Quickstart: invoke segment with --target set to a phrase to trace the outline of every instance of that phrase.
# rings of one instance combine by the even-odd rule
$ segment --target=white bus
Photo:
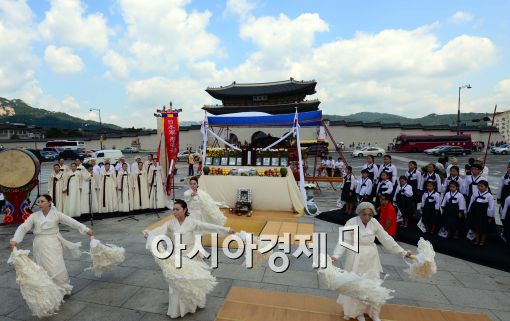
[[[79,141],[59,140],[55,140],[53,141],[49,141],[46,143],[46,147],[49,148],[53,148],[70,149],[74,150],[79,149],[83,151],[85,151],[85,145],[84,141]]]

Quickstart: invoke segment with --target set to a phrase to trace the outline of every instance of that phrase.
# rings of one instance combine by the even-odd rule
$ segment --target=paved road
[[[56,316],[45,320],[96,321],[101,320],[124,321],[167,321],[168,288],[158,267],[151,256],[145,249],[145,243],[141,231],[150,224],[159,220],[155,215],[140,215],[138,222],[130,220],[119,222],[114,218],[96,221],[94,228],[97,239],[126,247],[126,261],[112,272],[105,273],[102,278],[95,278],[90,271],[82,271],[91,264],[86,256],[77,260],[66,257],[66,264],[74,286],[73,293]],[[440,254],[436,255],[439,272],[431,279],[424,281],[411,281],[403,271],[406,266],[401,258],[394,256],[379,247],[379,252],[384,271],[390,275],[384,283],[385,287],[396,290],[390,303],[486,313],[494,321],[510,320],[510,273],[500,271]],[[213,273],[217,278],[219,284],[207,299],[207,307],[181,320],[213,321],[231,286],[252,287],[279,291],[333,297],[337,294],[321,287],[311,261],[303,255],[300,259],[290,258],[290,269],[282,274],[276,274],[264,265],[250,270],[245,269],[241,264],[243,260],[228,260],[220,251],[219,266]],[[0,320],[33,320],[22,298],[15,280],[15,272],[6,263],[9,253],[6,245],[14,232],[14,226],[0,227],[0,280]],[[315,232],[326,232],[328,236],[328,251],[332,251],[338,238],[338,225],[303,216],[299,222],[314,224]],[[319,208],[326,210],[334,206],[339,192],[325,189],[316,198]],[[178,185],[177,196],[182,197],[185,189],[181,181],[187,165],[179,163]],[[84,250],[88,248],[86,239],[74,231],[63,231],[63,236],[73,241],[81,240],[84,244]],[[30,233],[21,245],[26,249],[31,249],[33,237]],[[396,159],[394,163],[401,168],[408,161]],[[352,163],[355,167],[361,166],[362,160],[356,159]],[[415,250],[412,246],[401,244],[405,249]],[[49,165],[44,164],[43,173],[49,171]],[[422,157],[425,162],[434,158]],[[496,171],[498,162],[491,166]],[[400,153],[397,157],[409,157]]]

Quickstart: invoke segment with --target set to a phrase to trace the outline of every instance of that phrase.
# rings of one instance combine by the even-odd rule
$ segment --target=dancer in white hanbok
[[[153,163],[149,170],[148,178],[149,200],[149,208],[154,209],[158,209],[166,207],[166,202],[167,196],[164,189],[165,183],[163,174],[161,171],[161,166],[153,159]]]
[[[383,271],[379,257],[377,246],[374,241],[376,237],[388,252],[400,256],[411,257],[411,253],[406,251],[401,247],[395,241],[384,229],[377,220],[373,218],[376,212],[374,206],[368,202],[361,202],[356,209],[357,216],[348,220],[345,226],[355,226],[359,227],[359,253],[349,250],[346,255],[344,270],[355,273],[362,277],[372,279],[380,279],[380,273]],[[343,305],[344,314],[344,318],[357,318],[358,321],[365,321],[364,314],[367,313],[375,321],[380,321],[379,314],[381,306],[370,305],[356,299],[342,295],[339,295],[337,302]],[[337,244],[332,259],[336,261],[344,254],[345,250],[344,246]],[[347,232],[343,233],[344,239],[343,241],[349,244],[353,244],[353,234],[351,229]]]
[[[99,213],[109,213],[118,211],[117,196],[117,190],[115,169],[111,165],[107,161],[101,171],[99,181]]]
[[[85,169],[81,174],[81,212],[84,214],[95,213],[99,213],[98,200],[98,186],[96,177],[94,176],[93,167],[94,166],[86,164]]]
[[[69,169],[70,168],[66,165],[65,164],[65,160],[64,158],[60,158],[59,161],[60,171],[63,173],[67,172]]]
[[[80,248],[81,243],[73,243],[65,240],[59,232],[59,223],[64,224],[79,231],[82,234],[87,234],[92,236],[92,230],[88,228],[83,224],[58,211],[51,203],[51,196],[47,195],[42,195],[38,200],[38,205],[41,210],[30,215],[26,221],[18,227],[10,243],[13,248],[19,243],[21,243],[26,233],[32,230],[35,237],[33,243],[33,253],[35,262],[46,270],[48,274],[58,286],[64,290],[66,294],[71,294],[72,288],[65,265],[63,255],[63,247],[75,253],[81,254]]]
[[[189,207],[190,217],[205,222],[224,226],[227,220],[227,219],[223,213],[220,210],[217,204],[207,192],[198,189],[198,177],[192,177],[189,183],[191,188],[184,193],[184,199],[187,203]]]
[[[128,169],[129,165],[124,162],[121,169],[117,175],[117,187],[118,209],[121,212],[129,212],[134,209],[132,204],[133,198],[132,182],[131,181]]]
[[[77,167],[77,171],[78,171],[80,175],[86,171],[85,166],[83,164],[81,159],[80,158],[76,158],[74,162],[76,163]]]
[[[54,204],[58,210],[63,210],[63,192],[64,185],[63,172],[60,171],[60,164],[53,164],[53,171],[50,175],[48,181],[48,194],[52,197]]]
[[[181,241],[187,248],[181,252],[183,259],[181,269],[177,269],[173,266],[175,257],[173,256],[163,260],[156,258],[163,271],[165,277],[169,283],[169,305],[167,314],[172,318],[182,317],[189,313],[194,313],[197,308],[204,308],[206,304],[206,295],[213,290],[216,283],[215,279],[197,254],[193,260],[187,260],[185,255],[193,249],[195,242],[195,234],[209,233],[228,234],[226,233],[234,234],[235,232],[226,227],[207,223],[196,220],[188,216],[187,204],[182,200],[176,199],[174,203],[173,213],[174,217],[166,222],[161,226],[150,231],[144,231],[144,235],[148,240],[148,246],[156,235],[167,234],[174,244],[176,235],[181,234]],[[189,273],[189,271],[196,271],[195,275]]]
[[[80,192],[81,186],[81,180],[80,173],[77,169],[76,163],[72,163],[70,166],[70,170],[64,174],[64,180],[63,193],[64,197],[63,212],[67,215],[73,217],[77,217],[81,215],[81,196]]]
[[[146,170],[147,177],[149,177],[149,174],[151,167],[155,165],[154,158],[153,159],[153,154],[149,153],[147,157],[148,159],[149,160],[145,161],[144,166],[145,172]]]
[[[146,173],[144,169],[143,162],[139,160],[137,169],[133,170],[131,175],[133,192],[133,210],[147,209],[149,206],[148,185]]]

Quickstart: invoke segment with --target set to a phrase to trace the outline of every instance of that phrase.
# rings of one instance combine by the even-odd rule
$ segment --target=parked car
[[[437,146],[429,149],[424,150],[424,152],[428,155],[434,155],[434,151],[435,152],[440,149],[444,147],[448,147],[450,145],[439,145],[441,146]]]
[[[96,159],[96,163],[98,164],[102,162],[104,163],[105,160],[108,159],[110,160],[111,164],[113,164],[117,162],[119,158],[124,157],[123,153],[119,150],[98,150],[90,157],[85,158],[84,163],[88,162],[92,159]]]
[[[123,153],[137,153],[140,151],[136,148],[134,147],[127,147],[123,149],[120,151]]]
[[[492,154],[501,155],[506,155],[510,153],[510,144],[506,144],[498,147],[495,147],[491,148],[491,152]]]
[[[372,156],[377,157],[381,157],[385,154],[385,150],[383,148],[377,147],[365,147],[360,149],[352,151],[352,156],[355,157],[363,157],[371,155]]]
[[[463,156],[471,154],[471,150],[458,146],[448,146],[441,148],[433,152],[433,155],[438,156],[463,155],[461,156]]]
[[[41,150],[35,149],[30,149],[28,148],[24,150],[31,152],[39,161],[40,162],[46,161],[45,157],[42,155],[41,154]]]
[[[77,150],[70,149],[66,149],[60,153],[59,156],[61,158],[65,159],[69,159],[73,160],[78,158],[83,159],[85,158],[85,154],[83,151],[76,149]]]
[[[40,152],[41,156],[43,156],[46,161],[53,161],[59,158],[59,153],[58,153],[54,151],[47,151],[43,150],[41,151]]]
[[[325,155],[329,154],[329,151],[327,146],[322,144],[315,144],[310,146],[306,149],[307,155],[313,156],[311,155],[317,155],[322,156],[320,155]]]
[[[189,153],[188,149],[184,151],[180,151],[177,156],[177,161],[187,161]],[[192,153],[194,157],[195,162],[198,162],[201,158],[202,157],[201,153],[200,153],[196,151],[192,151]]]
[[[86,157],[92,157],[95,151],[96,150],[86,150],[85,153]]]

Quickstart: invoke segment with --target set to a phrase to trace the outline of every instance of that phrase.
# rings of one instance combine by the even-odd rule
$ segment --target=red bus
[[[473,146],[473,143],[471,139],[471,135],[438,135],[440,136],[432,135],[406,135],[402,134],[395,139],[395,152],[423,152],[427,149],[443,145],[460,146],[466,149],[472,150]]]
[[[85,145],[84,141],[77,141],[59,140],[55,140],[53,141],[49,141],[46,143],[46,147],[49,148],[57,148],[72,149],[76,150],[77,149],[84,151],[85,151]]]

